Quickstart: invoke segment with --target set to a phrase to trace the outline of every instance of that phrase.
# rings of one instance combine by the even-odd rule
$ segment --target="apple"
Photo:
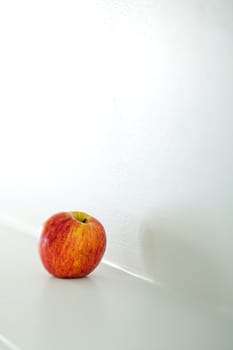
[[[83,277],[91,273],[97,266],[100,262],[104,254],[106,247],[106,234],[103,225],[95,218],[85,213],[78,211],[74,212],[64,212],[58,213],[52,216],[45,222],[39,242],[39,251],[42,262],[46,270],[55,277],[66,278],[78,278]]]

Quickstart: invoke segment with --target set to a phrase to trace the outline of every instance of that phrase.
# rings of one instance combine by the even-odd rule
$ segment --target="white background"
[[[196,298],[233,303],[233,240],[232,236],[233,180],[233,101],[232,90],[233,72],[232,65],[233,43],[233,2],[225,0],[121,1],[94,0],[86,1],[9,1],[0,2],[0,203],[1,217],[37,230],[52,213],[65,210],[83,210],[97,217],[105,225],[108,235],[108,247],[106,259],[160,282],[165,287],[191,294]]]

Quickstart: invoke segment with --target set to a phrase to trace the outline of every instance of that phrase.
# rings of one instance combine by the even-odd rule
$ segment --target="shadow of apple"
[[[181,295],[185,295],[189,298],[204,302],[219,304],[222,302],[222,296],[221,273],[219,266],[211,251],[211,240],[208,242],[209,229],[204,222],[198,220],[198,215],[192,212],[174,210],[173,212],[160,212],[152,213],[144,220],[141,230],[141,241],[142,253],[146,269],[149,276],[158,281],[163,285],[165,289]],[[201,238],[203,234],[203,245]]]

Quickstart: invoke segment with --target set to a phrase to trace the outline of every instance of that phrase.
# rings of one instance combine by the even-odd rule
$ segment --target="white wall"
[[[120,1],[55,1],[47,0],[38,2],[24,1],[6,1],[0,3],[0,90],[1,94],[0,115],[0,157],[1,161],[0,184],[0,207],[2,217],[11,217],[33,227],[39,227],[48,216],[60,210],[83,210],[98,217],[106,227],[108,234],[108,247],[106,258],[131,270],[156,280],[166,287],[190,294],[194,297],[221,303],[228,301],[233,303],[233,258],[232,217],[233,199],[233,137],[232,61],[233,47],[233,2],[225,0]]]

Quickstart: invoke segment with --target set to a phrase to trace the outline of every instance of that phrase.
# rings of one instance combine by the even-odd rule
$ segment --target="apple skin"
[[[97,266],[100,262],[104,254],[106,247],[106,234],[103,225],[95,218],[85,213],[77,211],[78,212],[64,212],[53,215],[45,222],[39,242],[39,253],[43,264],[46,270],[55,277],[64,278],[78,278],[83,277],[91,273]]]

